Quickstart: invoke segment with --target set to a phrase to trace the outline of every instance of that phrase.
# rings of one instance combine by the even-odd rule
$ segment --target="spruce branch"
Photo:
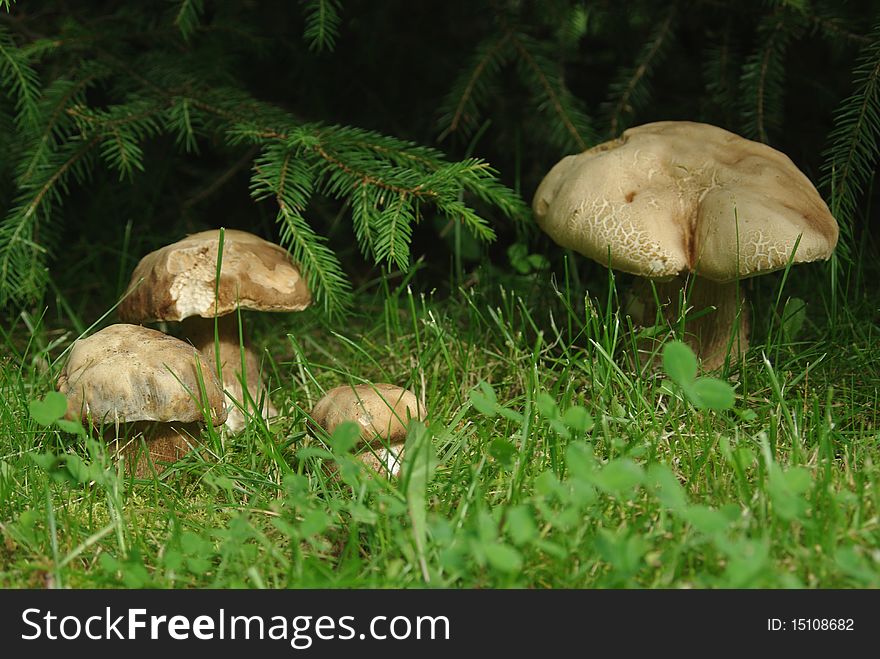
[[[162,134],[172,137],[180,152],[197,152],[199,144],[251,145],[240,164],[254,158],[251,191],[254,200],[270,199],[275,203],[281,241],[299,262],[315,296],[332,315],[349,308],[350,285],[336,255],[305,218],[309,204],[316,193],[340,200],[351,212],[354,234],[362,251],[376,262],[407,268],[413,228],[427,207],[466,225],[487,241],[495,237],[488,221],[470,206],[468,199],[496,207],[502,214],[519,220],[529,214],[521,198],[498,181],[496,172],[481,160],[450,161],[441,151],[357,127],[309,123],[277,106],[257,100],[237,86],[235,80],[192,65],[190,57],[209,40],[172,53],[154,52],[132,59],[109,38],[93,40],[87,48],[91,58],[79,59],[76,68],[47,86],[38,105],[38,127],[21,140],[13,166],[17,188],[15,205],[0,227],[0,255],[5,255],[5,273],[0,280],[4,300],[38,296],[46,279],[39,279],[51,250],[51,231],[39,228],[60,220],[60,206],[70,178],[100,162],[124,180],[150,168],[145,144]],[[64,37],[58,50],[42,49],[51,57],[63,57],[66,48],[83,49],[82,43]],[[73,144],[85,149],[80,164],[63,162]],[[86,92],[99,80],[103,105],[93,105],[94,98]],[[164,39],[171,44],[176,38],[169,25]],[[27,274],[23,254],[37,269]]]
[[[164,108],[152,101],[138,99],[129,103],[111,106],[105,109],[97,109],[79,105],[68,109],[68,113],[75,117],[83,133],[93,133],[101,138],[100,153],[105,162],[113,169],[117,170],[120,180],[132,178],[135,170],[143,172],[143,152],[139,143],[158,135],[160,128],[157,118]]]
[[[183,39],[187,41],[198,28],[204,9],[204,0],[180,0],[179,6],[175,14],[174,23]]]
[[[201,115],[188,98],[184,97],[179,97],[174,99],[164,114],[165,130],[175,135],[175,143],[187,153],[198,153],[198,143],[195,135],[202,130],[203,120]]]
[[[332,51],[339,33],[340,16],[341,4],[339,0],[301,0],[306,23],[303,35],[311,50],[318,51]]]
[[[384,261],[405,271],[409,269],[410,251],[409,247],[412,235],[412,227],[416,219],[412,200],[405,192],[392,195],[390,200],[384,203],[384,207],[376,217],[374,247],[377,261]],[[380,199],[384,202],[385,194]]]
[[[673,3],[666,15],[651,33],[649,39],[642,47],[633,66],[623,71],[616,81],[612,83],[610,97],[607,104],[609,117],[610,136],[615,137],[626,127],[627,122],[638,110],[646,105],[650,98],[649,80],[653,71],[661,62],[669,43],[674,40],[674,34],[677,5]]]
[[[469,62],[457,79],[440,108],[440,125],[443,129],[437,140],[442,141],[452,133],[459,132],[466,138],[471,134],[493,89],[502,68],[511,55],[510,47],[512,32],[508,31],[499,36],[492,36],[477,47]]]
[[[351,197],[352,220],[356,238],[362,254],[366,257],[378,260],[375,249],[375,231],[373,227],[378,223],[379,205],[382,191],[362,183],[356,187]]]
[[[878,157],[880,153],[880,22],[870,33],[870,41],[861,51],[854,72],[854,92],[839,105],[834,115],[834,127],[829,136],[830,144],[824,153],[823,174],[819,184],[829,191],[832,213],[837,219],[841,230],[842,238],[839,250],[845,258],[850,255],[854,221],[859,199],[876,170]]]
[[[72,116],[66,111],[73,105],[82,103],[84,92],[97,80],[97,75],[88,75],[78,80],[60,78],[54,81],[46,88],[40,101],[39,112],[40,117],[39,122],[40,129],[32,134],[24,134],[24,155],[20,158],[17,169],[17,182],[20,186],[26,184],[36,169],[46,164],[50,155],[64,139],[70,137],[73,126]]]
[[[297,155],[297,151],[283,144],[271,144],[254,161],[254,172],[251,182],[251,195],[258,201],[272,197],[279,208],[276,220],[279,225],[282,244],[289,248],[293,257],[301,266],[310,288],[327,313],[334,316],[345,312],[350,305],[350,285],[334,252],[327,247],[324,239],[313,230],[302,215],[303,210],[307,207],[314,188],[314,173],[310,165]]]
[[[40,225],[53,222],[53,208],[59,204],[68,187],[68,179],[72,174],[80,183],[84,180],[91,166],[88,157],[93,148],[100,142],[100,136],[95,135],[87,139],[71,139],[52,155],[51,161],[38,169],[34,176],[21,189],[15,204],[0,225],[0,307],[11,301],[24,302],[35,299],[44,289],[48,277],[45,262],[49,249],[44,245],[53,243],[50,230],[39,233]]]
[[[740,78],[740,89],[742,101],[743,131],[746,137],[759,140],[765,143],[769,142],[768,132],[779,127],[782,121],[783,87],[785,78],[784,57],[791,33],[782,13],[774,13],[763,18],[758,28],[758,47],[746,60]]]
[[[531,86],[537,111],[548,116],[559,128],[550,133],[562,150],[574,148],[582,151],[597,140],[589,117],[565,85],[561,72],[561,67],[543,52],[547,47],[522,32],[511,32],[510,37],[512,43],[519,55],[518,64],[523,77]]]
[[[739,56],[728,24],[719,38],[710,42],[704,50],[702,71],[707,98],[707,104],[714,107],[725,120],[727,124],[732,123],[733,111],[737,108],[738,100],[738,82],[740,69]]]
[[[40,84],[37,74],[30,64],[27,57],[15,43],[5,27],[0,26],[0,83],[4,89],[10,90],[15,98],[16,122],[19,128],[23,130],[34,130],[38,123],[39,112],[38,107],[38,101],[40,94]]]

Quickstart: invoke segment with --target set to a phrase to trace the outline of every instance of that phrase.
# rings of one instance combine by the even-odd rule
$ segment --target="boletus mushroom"
[[[538,224],[556,242],[611,267],[654,281],[666,322],[674,323],[678,316],[675,304],[685,283],[689,292],[685,339],[699,355],[704,369],[711,370],[723,365],[730,345],[734,359],[748,348],[749,318],[739,280],[784,268],[789,264],[829,259],[838,240],[838,224],[812,183],[784,153],[714,126],[686,121],[664,121],[631,128],[618,137],[579,154],[563,158],[545,177],[534,195],[533,208]],[[643,283],[634,287],[633,314],[635,323],[651,326],[657,310],[651,285]]]
[[[234,433],[245,427],[245,411],[251,409],[250,401],[261,408],[257,412],[267,419],[278,415],[260,379],[258,358],[244,330],[240,336],[235,311],[239,309],[282,312],[303,310],[311,304],[311,294],[304,279],[284,248],[243,231],[225,229],[219,282],[216,275],[220,240],[220,230],[211,230],[194,234],[145,256],[135,268],[125,297],[117,309],[121,320],[134,323],[165,321],[182,321],[182,334],[214,365],[219,357],[219,368],[229,404],[226,426]],[[219,350],[215,351],[215,317],[218,326]]]
[[[161,462],[173,462],[190,450],[191,443],[197,441],[206,420],[214,426],[223,424],[227,413],[222,387],[217,377],[198,351],[187,343],[152,329],[126,324],[115,324],[74,342],[67,362],[57,382],[57,389],[66,395],[68,403],[66,418],[79,421],[96,429],[103,428],[105,438],[117,444],[129,468],[139,476],[149,473],[150,460],[161,471]],[[144,438],[148,452],[137,459],[140,436]]]
[[[413,419],[423,420],[427,417],[425,408],[411,391],[386,383],[373,384],[345,385],[330,389],[315,405],[310,414],[312,420],[330,434],[343,422],[352,421],[360,426],[360,445],[363,449],[358,457],[373,470],[386,475],[397,476],[400,470],[408,424]]]

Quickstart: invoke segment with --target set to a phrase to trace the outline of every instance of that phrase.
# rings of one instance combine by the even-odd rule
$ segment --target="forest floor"
[[[833,287],[828,264],[802,266],[748,283],[754,322],[752,345],[743,362],[716,374],[734,386],[737,401],[731,410],[696,409],[658,368],[637,372],[631,365],[632,341],[620,309],[626,279],[582,289],[575,276],[536,274],[500,279],[484,269],[450,296],[416,293],[404,282],[359,293],[357,312],[343,323],[329,321],[317,308],[298,314],[248,314],[280,417],[268,425],[254,419],[242,434],[206,433],[203,446],[152,478],[138,480],[116,467],[103,443],[37,424],[28,406],[54,388],[64,349],[78,336],[62,305],[40,318],[23,314],[0,332],[0,587],[571,587],[880,587],[880,300],[875,273],[845,268]],[[413,389],[428,405],[428,423],[412,425],[403,475],[393,480],[372,475],[353,458],[345,438],[314,437],[306,415],[323,392],[342,383],[389,382]]]

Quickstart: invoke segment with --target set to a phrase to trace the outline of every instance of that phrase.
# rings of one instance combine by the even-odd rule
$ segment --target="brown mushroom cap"
[[[406,438],[408,422],[412,419],[426,419],[426,411],[412,392],[392,384],[376,384],[344,385],[330,390],[316,404],[310,413],[313,421],[332,434],[336,427],[346,421],[355,421],[360,427],[362,441],[376,446],[386,443],[391,445],[403,442]]]
[[[58,381],[58,389],[68,397],[67,418],[102,423],[145,421],[172,422],[194,422],[203,420],[202,406],[209,409],[213,426],[223,423],[227,415],[223,390],[214,372],[191,345],[155,330],[133,325],[115,324],[74,343],[67,363]],[[205,389],[203,400],[199,384],[199,372]]]
[[[794,263],[828,259],[838,240],[838,225],[809,179],[782,153],[762,143],[751,141],[715,126],[693,122],[669,121],[648,124],[626,130],[620,138],[599,145],[578,155],[565,157],[546,175],[535,195],[533,205],[538,224],[558,243],[607,265],[624,271],[644,277],[666,278],[690,271],[719,283],[784,268],[797,244]]]
[[[146,255],[135,268],[127,293],[118,310],[121,319],[128,322],[179,321],[192,316],[211,318],[231,313],[238,308],[262,311],[299,311],[311,305],[311,294],[297,266],[293,264],[287,251],[279,246],[246,232],[235,230],[224,230],[224,247],[220,279],[215,298],[216,267],[219,244],[219,230],[211,230],[190,235],[179,241]]]

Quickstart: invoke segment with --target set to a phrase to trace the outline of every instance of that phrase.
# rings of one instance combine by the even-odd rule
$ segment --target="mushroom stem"
[[[216,364],[215,359],[219,358],[219,367],[227,400],[228,414],[225,424],[232,432],[239,432],[245,427],[245,416],[242,409],[256,411],[256,406],[263,405],[259,411],[265,420],[278,414],[270,399],[260,378],[259,359],[249,340],[244,327],[239,342],[239,331],[236,313],[222,316],[216,319],[218,325],[219,353],[215,350],[214,318],[189,317],[182,321],[183,334],[212,364]],[[247,397],[242,387],[242,352],[244,359],[245,376],[244,381],[247,387]]]
[[[718,370],[724,363],[729,351],[731,361],[736,361],[748,349],[749,315],[741,283],[735,281],[722,283],[691,274],[690,280],[683,276],[678,276],[667,282],[654,282],[657,296],[655,300],[650,280],[641,279],[635,284],[626,309],[637,325],[648,326],[656,324],[657,299],[660,303],[662,316],[666,324],[677,328],[682,317],[679,301],[682,293],[686,294],[684,341],[696,352],[704,371]],[[639,352],[653,352],[653,347],[639,346]]]
[[[361,452],[357,456],[360,461],[376,472],[381,474],[387,478],[397,477],[401,470],[404,453],[405,442],[397,443],[379,447],[365,446]]]
[[[103,435],[106,442],[114,448],[125,462],[126,471],[138,477],[150,476],[152,469],[160,473],[164,468],[163,462],[174,462],[191,450],[195,438],[200,438],[202,424],[195,422],[188,423],[176,422],[139,421],[120,425],[118,432],[112,423],[104,426]],[[146,452],[141,450],[141,437],[146,443]]]

